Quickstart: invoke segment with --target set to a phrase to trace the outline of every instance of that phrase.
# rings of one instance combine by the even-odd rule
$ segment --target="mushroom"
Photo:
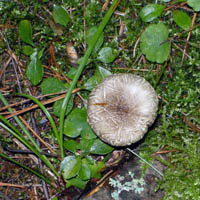
[[[153,87],[143,78],[139,76],[131,74],[125,73],[120,74],[116,74],[109,76],[94,89],[89,96],[88,102],[87,113],[87,118],[88,122],[93,130],[101,140],[105,142],[114,146],[126,146],[136,142],[143,138],[144,134],[147,132],[148,128],[154,121],[156,117],[156,113],[158,108],[158,98],[156,93]]]

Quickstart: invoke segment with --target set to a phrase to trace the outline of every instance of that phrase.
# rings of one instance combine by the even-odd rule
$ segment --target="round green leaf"
[[[192,20],[190,18],[185,12],[177,10],[174,10],[173,13],[173,18],[175,22],[177,25],[185,30],[187,30],[191,27],[192,23]]]
[[[196,11],[198,11],[196,12],[200,11],[200,1],[198,0],[187,0],[187,4],[191,7]]]
[[[91,170],[88,164],[86,163],[82,163],[82,165],[79,171],[79,174],[78,174],[81,179],[84,180],[89,180],[91,176]]]
[[[65,141],[64,140],[64,145],[65,149],[66,149],[71,152],[74,153],[75,153],[78,147],[78,144],[73,140],[69,139]]]
[[[27,20],[21,20],[19,26],[19,33],[20,37],[22,40],[23,41],[31,45],[33,44],[32,39],[32,30],[31,23]]]
[[[41,87],[42,93],[43,95],[53,93],[64,91],[67,91],[67,88],[63,82],[58,79],[54,77],[51,77],[46,79],[42,82]]]
[[[81,167],[81,160],[80,156],[69,156],[65,157],[63,161],[62,161],[60,166],[60,170],[62,174],[64,179],[66,180],[71,178],[77,175]]]
[[[94,37],[95,33],[96,35],[97,27],[95,26],[93,27],[91,27],[86,33],[86,42],[88,45],[89,47],[91,43],[92,42],[91,38]],[[93,52],[97,52],[97,51],[101,46],[103,44],[104,36],[103,31],[99,38],[93,50]]]
[[[107,154],[113,151],[114,148],[105,143],[99,139],[96,139],[90,149],[90,153],[95,154],[102,155]]]
[[[170,44],[165,40],[168,40],[168,28],[163,24],[153,24],[148,26],[141,36],[141,49],[144,55],[145,54],[147,58],[147,59],[153,62],[163,63],[167,58],[169,54],[170,48]]]
[[[53,18],[55,22],[60,24],[64,26],[66,26],[68,23],[70,19],[70,18],[66,10],[62,7],[58,5],[54,5],[53,8]]]
[[[106,47],[102,48],[98,54],[98,55],[97,59],[102,62],[105,63],[110,63],[114,61],[118,54],[117,51],[116,51],[113,49],[109,47]]]
[[[78,136],[82,133],[83,133],[85,137],[87,137],[86,136],[90,138],[91,136],[90,134],[91,130],[87,122],[87,118],[86,111],[84,108],[82,109],[75,108],[68,116],[64,123],[64,134],[70,137],[74,138]],[[87,135],[88,134],[90,135]]]
[[[140,12],[139,15],[144,22],[149,22],[153,20],[159,16],[160,16],[165,7],[164,5],[156,4],[150,4],[146,5]]]

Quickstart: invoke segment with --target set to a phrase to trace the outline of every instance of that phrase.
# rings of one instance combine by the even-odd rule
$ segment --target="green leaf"
[[[81,133],[81,137],[87,139],[93,139],[97,137],[96,135],[92,130],[88,123],[87,124],[84,129],[83,129]]]
[[[60,170],[62,174],[64,179],[66,180],[76,176],[78,173],[81,167],[81,157],[79,156],[69,156],[65,157],[63,161],[62,161],[60,166]]]
[[[188,15],[188,14],[185,13],[185,12],[177,10],[174,10],[173,13],[173,18],[175,22],[177,25],[185,30],[187,30],[191,27],[192,23],[192,21]]]
[[[85,153],[89,153],[92,145],[93,145],[93,144],[95,140],[95,138],[91,139],[81,138],[79,145],[80,150],[84,153],[87,152]]]
[[[96,71],[95,75],[100,77],[100,81],[104,80],[106,77],[112,75],[112,73],[106,69],[102,67],[98,66]]]
[[[34,50],[31,46],[23,46],[23,53],[28,56],[31,56],[29,55],[33,54]]]
[[[60,24],[64,26],[67,26],[68,22],[69,22],[70,18],[66,10],[62,7],[58,5],[54,5],[53,8],[53,18],[55,22]]]
[[[36,50],[31,56],[31,60],[29,64],[28,65],[27,69],[26,74],[28,78],[31,82],[34,86],[35,85],[39,84],[43,77],[43,69],[40,59],[38,57],[38,53]]]
[[[96,139],[90,149],[90,153],[94,154],[103,155],[107,154],[113,151],[114,148],[105,143],[99,139]]]
[[[31,23],[27,20],[21,20],[19,26],[19,33],[20,37],[22,40],[23,41],[31,45],[33,45],[32,38],[32,30]]]
[[[89,181],[84,181],[79,177],[77,176],[73,178],[68,180],[67,181],[66,187],[69,188],[70,186],[74,186],[79,188],[83,190],[84,190],[85,187],[88,182]]]
[[[91,130],[89,124],[87,122],[87,116],[85,108],[80,109],[76,108],[68,115],[68,116],[64,123],[64,133],[66,136],[74,138],[78,136],[82,133],[83,133],[83,135],[90,138],[91,136],[92,138],[90,131],[91,133]]]
[[[64,145],[65,149],[66,149],[71,152],[74,153],[75,153],[78,147],[78,145],[74,140],[70,139],[69,139],[65,141],[64,140]]]
[[[95,89],[93,88],[108,76],[112,74],[111,72],[106,69],[102,67],[98,66],[95,72],[94,76],[93,76],[87,80],[87,81],[84,85],[84,89],[90,90]]]
[[[200,11],[200,1],[198,0],[188,0],[187,3],[189,6],[193,8],[196,12]]]
[[[103,161],[96,162],[95,160],[95,163],[93,165],[89,165],[91,170],[91,177],[96,178],[100,178],[101,176],[100,170],[105,167],[105,165]]]
[[[53,114],[58,117],[59,117],[61,110],[63,102],[63,99],[56,101],[53,105]],[[65,115],[67,115],[72,111],[73,107],[74,103],[73,105],[74,101],[72,100],[74,100],[74,96],[73,94],[70,98],[70,99],[65,112]]]
[[[110,47],[106,47],[102,48],[98,54],[98,55],[97,59],[102,62],[105,63],[110,63],[114,61],[118,54],[117,51]]]
[[[77,68],[73,67],[71,67],[67,75],[69,79],[73,79],[77,72]]]
[[[92,43],[91,37],[92,39],[96,33],[97,29],[97,27],[95,26],[91,28],[86,32],[86,42],[88,45],[89,47]],[[101,46],[103,44],[104,38],[104,33],[102,32],[93,50],[93,52],[97,52],[97,51]]]
[[[42,82],[41,87],[42,93],[43,95],[53,93],[65,91],[67,91],[67,88],[63,82],[54,77],[51,77],[46,79]]]
[[[83,180],[89,180],[91,176],[91,170],[88,164],[86,163],[82,163],[82,165],[79,172],[78,176]]]
[[[141,36],[141,48],[142,52],[146,55],[147,59],[153,62],[163,63],[167,58],[169,54],[170,48],[170,44],[165,40],[168,40],[168,28],[163,24],[153,24],[148,26]]]
[[[146,5],[140,12],[139,15],[144,22],[149,22],[155,19],[159,16],[160,16],[165,7],[164,5],[156,4],[150,4]]]

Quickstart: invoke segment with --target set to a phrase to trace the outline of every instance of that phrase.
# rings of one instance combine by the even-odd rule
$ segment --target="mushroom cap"
[[[139,76],[131,74],[124,73],[122,74],[116,74],[109,76],[94,89],[91,93],[88,100],[87,117],[88,122],[95,133],[105,142],[114,146],[126,146],[136,142],[143,138],[144,134],[147,132],[148,128],[154,121],[156,117],[156,113],[158,108],[158,98],[156,93],[153,87],[143,78]]]

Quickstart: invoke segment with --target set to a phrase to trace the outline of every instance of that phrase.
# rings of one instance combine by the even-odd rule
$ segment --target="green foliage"
[[[66,10],[62,7],[58,5],[54,5],[53,7],[53,11],[52,15],[53,13],[53,18],[55,21],[55,22],[60,24],[64,26],[67,26],[68,22],[69,22],[70,18]]]
[[[87,118],[86,110],[84,108],[82,109],[75,108],[69,115],[65,121],[64,128],[64,134],[69,137],[73,137],[72,138],[79,136],[82,132],[82,134],[87,133],[85,134],[92,135],[87,137],[93,137],[94,134],[93,133],[90,127],[87,122],[86,118]]]
[[[63,99],[59,100],[57,100],[53,105],[53,114],[58,117],[59,117],[61,109],[62,109]],[[72,110],[74,105],[73,100],[74,102],[74,96],[72,95],[70,99],[66,110],[65,115],[68,115]]]
[[[200,12],[200,1],[198,0],[187,0],[187,4],[193,8],[194,10],[198,12],[199,10]]]
[[[192,22],[190,18],[185,12],[177,10],[174,10],[173,13],[173,18],[176,24],[185,30],[187,30],[191,27],[192,23]]]
[[[165,6],[157,4],[149,4],[147,5],[141,10],[139,14],[141,18],[144,22],[150,22],[156,18],[160,16],[163,11],[165,7]]]
[[[37,49],[34,49],[34,51],[30,56],[31,61],[30,62],[27,68],[26,73],[27,76],[33,85],[37,85],[42,81],[43,75],[43,69],[40,59],[41,55],[40,57],[41,52],[43,52],[43,50],[39,52],[38,53]]]
[[[168,39],[168,28],[163,24],[153,24],[148,26],[141,36],[141,46],[142,52],[146,55],[147,59],[153,62],[163,63],[167,58],[169,54],[170,50],[170,43],[165,41]]]
[[[20,37],[22,40],[23,41],[26,43],[30,44],[31,45],[33,44],[32,39],[32,30],[31,23],[27,20],[22,20],[19,25],[19,33]]]
[[[60,166],[60,170],[62,174],[64,179],[66,180],[71,178],[77,175],[80,170],[81,166],[81,157],[79,156],[68,156],[66,157],[65,157],[63,161],[62,161]]]
[[[114,61],[118,54],[117,51],[116,51],[113,49],[109,47],[106,47],[102,48],[98,54],[98,55],[97,59],[102,62],[105,63],[110,63]]]
[[[88,45],[89,47],[92,43],[92,39],[96,33],[97,29],[97,27],[95,26],[93,27],[91,27],[86,33],[86,42]],[[102,45],[104,40],[104,36],[103,32],[102,32],[95,46],[93,51],[96,52]]]
[[[139,154],[149,162],[156,159],[165,165],[164,178],[158,181],[158,187],[166,192],[164,199],[198,199],[200,195],[199,188],[199,154],[199,133],[194,130],[199,130],[199,99],[200,77],[199,69],[200,63],[199,48],[200,34],[198,25],[200,21],[198,17],[195,19],[190,38],[187,44],[187,53],[182,61],[183,52],[191,24],[191,19],[193,15],[200,11],[200,3],[196,0],[180,0],[172,1],[168,0],[152,1],[129,1],[121,0],[118,9],[121,13],[116,12],[103,31],[98,31],[97,25],[105,13],[101,11],[102,7],[101,1],[87,1],[83,7],[83,0],[70,1],[64,0],[60,6],[56,0],[51,1],[42,1],[7,1],[0,2],[1,26],[2,35],[6,35],[10,48],[25,64],[27,77],[33,85],[41,88],[42,94],[46,94],[64,91],[69,92],[69,100],[59,100],[53,103],[53,114],[57,117],[63,112],[65,126],[64,140],[62,142],[59,136],[52,136],[49,132],[45,134],[64,146],[67,157],[62,153],[63,158],[69,159],[69,166],[66,161],[62,166],[62,173],[67,183],[66,187],[75,186],[83,189],[91,178],[101,178],[100,170],[105,167],[105,161],[95,161],[96,157],[108,154],[114,149],[99,140],[87,124],[86,117],[85,102],[90,91],[107,76],[113,73],[134,71],[156,85],[156,89],[160,99],[159,114],[155,123],[151,128],[144,141]],[[43,79],[42,63],[53,70],[54,66],[48,65],[50,57],[48,53],[48,47],[50,43],[54,46],[56,62],[70,80],[67,84],[55,78]],[[81,76],[82,71],[68,63],[65,52],[67,42],[71,42],[78,52],[79,60],[78,64],[87,67]],[[18,131],[1,117],[1,125],[15,137],[25,144],[32,139],[28,133],[24,138],[23,133]],[[60,166],[52,166],[48,163],[48,159],[40,155],[41,148],[28,146],[43,162],[58,177],[56,170]],[[76,97],[70,95],[68,84],[82,88],[78,94],[82,97],[82,101]],[[4,56],[8,48],[4,41],[0,39],[0,59],[4,61]],[[97,32],[100,36],[93,50],[83,57],[85,49],[93,47]],[[150,155],[163,149],[169,151],[164,157],[160,156],[153,157]],[[191,122],[193,126],[187,124],[185,118]],[[124,26],[124,30],[120,36],[119,33]],[[183,9],[181,2],[185,2]],[[76,81],[70,82],[73,78]],[[64,111],[63,106],[67,105]],[[55,30],[60,33],[55,34]],[[190,10],[186,9],[188,5]]]
[[[99,66],[98,68],[97,66],[97,68],[94,75],[90,78],[84,83],[84,89],[91,90],[99,83],[108,76],[112,74],[112,73],[104,68]]]
[[[46,79],[42,82],[41,86],[42,94],[44,95],[52,93],[62,92],[63,91],[67,91],[67,88],[63,82],[54,77],[51,77]]]

